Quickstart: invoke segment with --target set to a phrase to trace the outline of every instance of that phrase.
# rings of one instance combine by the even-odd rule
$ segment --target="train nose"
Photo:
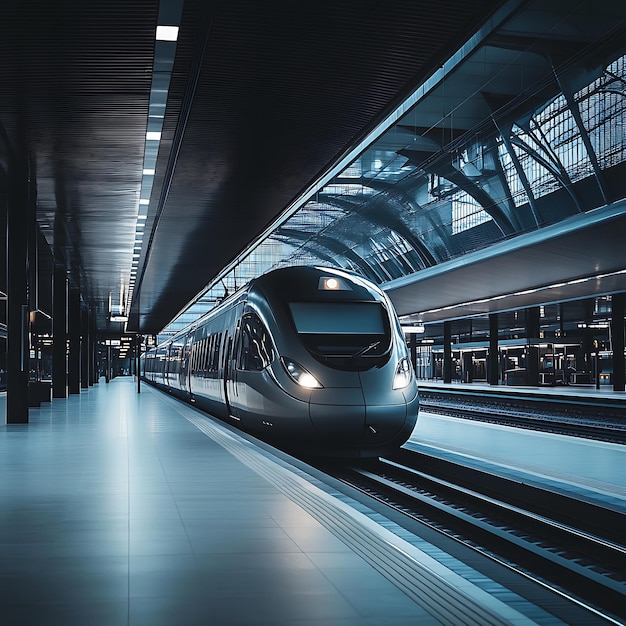
[[[321,436],[339,438],[352,438],[361,434],[366,428],[366,409],[362,389],[358,388],[329,388],[312,391],[309,407],[310,418],[315,429]]]
[[[316,432],[327,441],[333,441],[338,444],[345,443],[369,446],[392,441],[406,427],[408,414],[406,402],[402,393],[397,397],[384,396],[385,402],[375,403],[365,397],[365,392],[360,388],[322,389],[312,391],[309,407],[310,419]]]

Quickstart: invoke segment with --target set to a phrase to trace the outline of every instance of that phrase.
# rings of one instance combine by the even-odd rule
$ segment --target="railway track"
[[[420,388],[420,410],[450,416],[574,436],[590,438],[615,443],[626,444],[626,421],[623,401],[607,405],[581,400],[575,401],[568,399],[543,397],[539,399],[531,396],[522,398],[500,393],[492,395],[464,390],[447,390],[443,391],[424,388]]]
[[[626,619],[626,547],[625,542],[626,514],[594,503],[578,501],[565,495],[495,476],[427,454],[403,449],[396,455],[364,466],[334,467],[331,473],[338,479],[402,513],[478,551],[518,572],[571,597],[589,608],[596,620],[599,615],[607,615],[607,620],[619,623]]]

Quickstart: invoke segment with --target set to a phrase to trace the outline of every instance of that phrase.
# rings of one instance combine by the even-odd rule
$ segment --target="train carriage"
[[[316,267],[290,267],[272,271],[252,281],[193,325],[144,355],[143,378],[216,416],[289,449],[316,455],[367,457],[377,456],[402,445],[409,437],[416,423],[418,412],[417,385],[398,320],[390,300],[378,287],[359,276],[342,270]]]

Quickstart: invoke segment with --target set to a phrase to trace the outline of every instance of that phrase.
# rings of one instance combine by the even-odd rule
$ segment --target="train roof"
[[[380,288],[367,279],[360,275],[343,269],[320,266],[288,266],[273,270],[251,281],[249,290],[262,290],[268,295],[278,294],[285,299],[309,299],[314,294],[322,298],[325,291],[329,297],[343,299],[365,298],[386,299]],[[337,289],[325,288],[324,278],[336,279],[337,283]]]
[[[339,293],[343,293],[345,298],[354,299],[355,295],[361,298],[387,299],[380,288],[365,278],[356,273],[341,269],[321,266],[287,266],[274,269],[252,280],[219,303],[209,311],[165,341],[160,343],[158,347],[176,341],[192,332],[206,321],[233,306],[250,292],[255,291],[267,294],[279,294],[286,299],[309,299],[312,293],[320,294],[325,290],[320,288],[320,279],[324,277],[334,277],[350,285],[349,289],[339,289]],[[338,297],[336,292],[332,298]]]

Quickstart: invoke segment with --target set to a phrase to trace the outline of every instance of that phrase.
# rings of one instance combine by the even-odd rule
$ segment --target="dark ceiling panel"
[[[80,287],[85,300],[101,311],[105,309],[109,293],[118,291],[121,277],[130,267],[135,220],[141,176],[158,0],[112,1],[61,2],[5,1],[0,9],[0,122],[11,146],[2,149],[6,157],[11,153],[28,157],[37,183],[38,222],[57,260],[68,267],[72,284]]]

